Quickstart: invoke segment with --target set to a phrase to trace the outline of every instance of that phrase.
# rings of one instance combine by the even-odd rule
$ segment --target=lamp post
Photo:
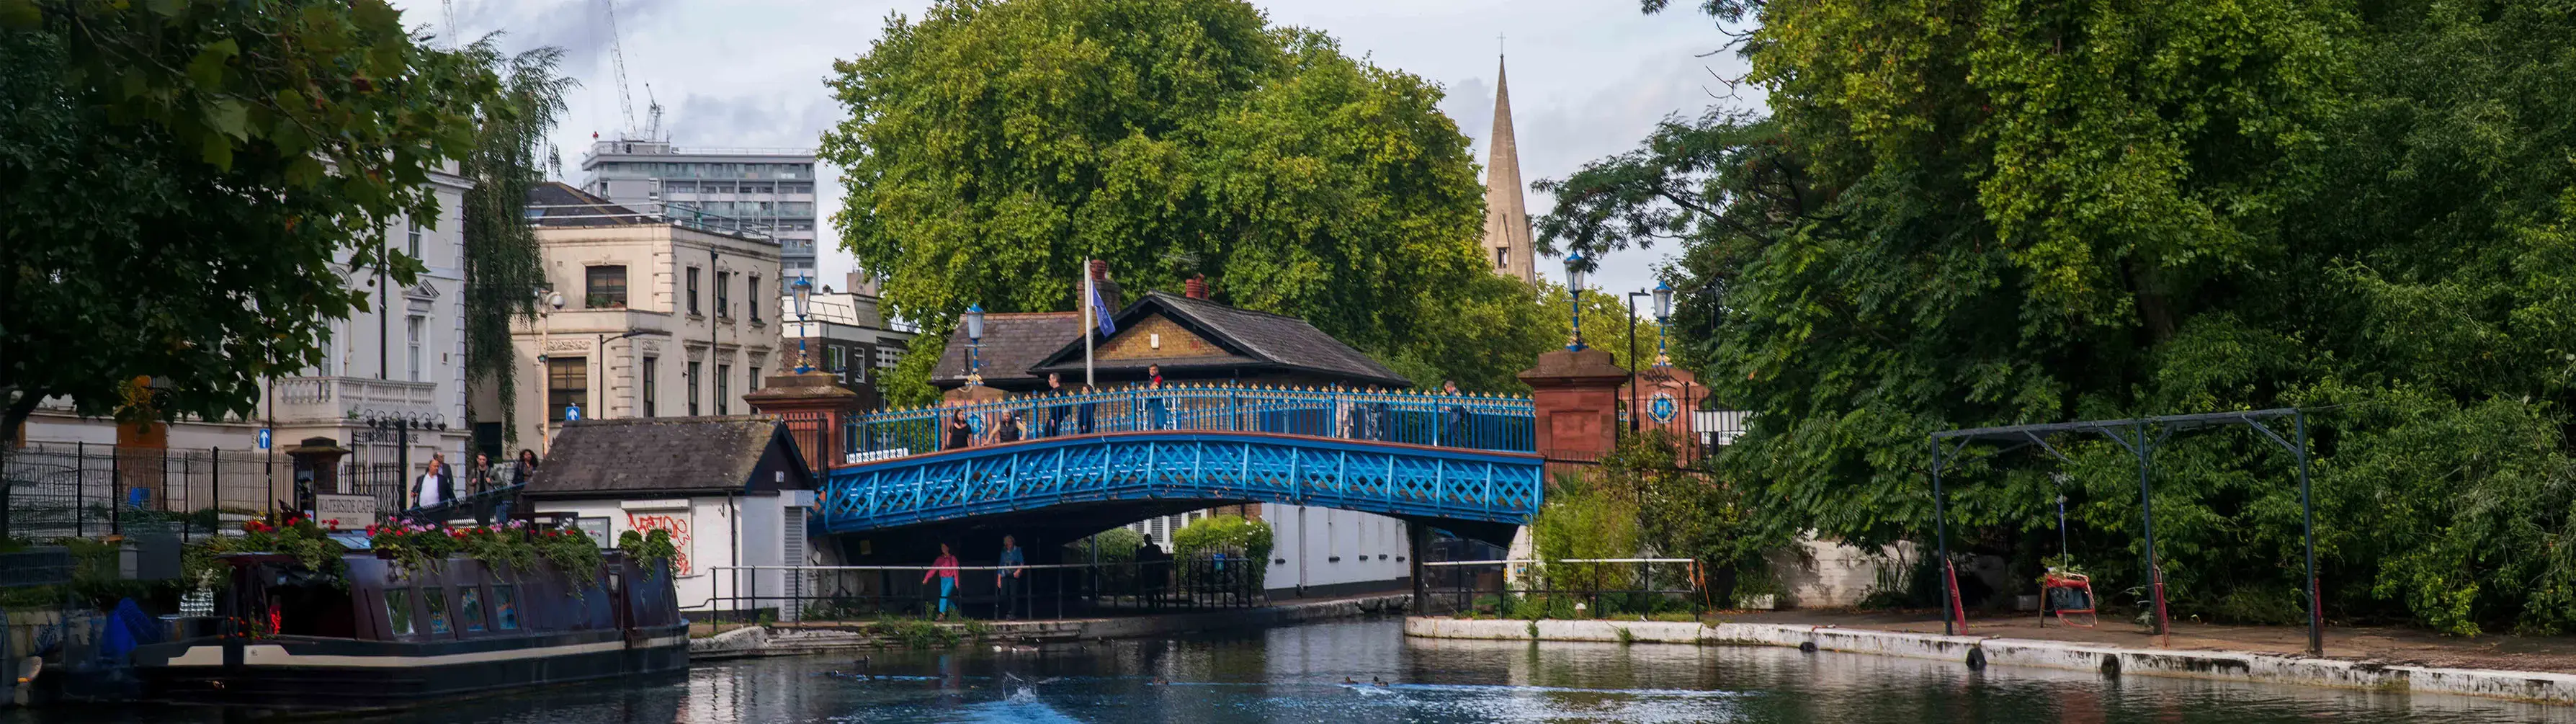
[[[592,415],[593,419],[607,419],[609,407],[606,403],[606,390],[605,377],[608,370],[605,360],[605,342],[620,340],[638,336],[655,335],[670,335],[666,330],[636,329],[612,336],[600,334],[597,344],[597,352],[594,358],[599,371],[597,377],[602,383],[596,386],[598,398],[592,409],[597,411]],[[630,354],[634,351],[630,344]],[[640,382],[637,388],[641,388]]]
[[[1565,265],[1572,315],[1572,339],[1566,348],[1570,351],[1582,351],[1588,347],[1583,340],[1580,324],[1580,300],[1587,271],[1584,267],[1588,261],[1578,252],[1569,253],[1565,260]]]
[[[1648,291],[1637,291],[1624,294],[1628,309],[1627,330],[1627,366],[1629,370],[1629,401],[1628,414],[1632,434],[1640,430],[1643,411],[1639,406],[1638,367],[1635,363],[1636,348],[1635,331],[1637,320],[1636,299],[1642,296],[1652,296]]]
[[[540,286],[533,291],[539,303],[540,336],[536,359],[539,366],[538,379],[550,388],[550,370],[546,349],[550,332],[550,315],[564,306],[564,298],[547,286]],[[540,394],[540,455],[547,454],[550,450],[551,409],[545,393]]]
[[[1665,282],[1659,281],[1658,285],[1651,293],[1653,298],[1654,312],[1658,322],[1658,352],[1653,366],[1661,367],[1669,365],[1667,353],[1666,338],[1668,322],[1675,290]]]
[[[978,304],[969,306],[963,316],[970,343],[967,382],[967,386],[978,386],[982,384],[980,376],[980,341],[984,331],[984,310]]]
[[[807,347],[808,339],[815,333],[810,324],[810,299],[813,287],[809,277],[800,277],[792,286],[794,310],[798,318],[800,327],[799,344],[799,363],[796,372],[803,374],[810,372],[810,355]]]

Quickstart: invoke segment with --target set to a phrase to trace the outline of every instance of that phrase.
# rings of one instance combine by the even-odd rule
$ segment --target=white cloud
[[[1711,72],[1740,74],[1740,62],[1730,55],[1701,58],[1726,40],[1704,17],[1681,10],[1643,16],[1633,2],[1571,3],[1560,0],[1276,0],[1262,3],[1273,22],[1319,29],[1341,40],[1345,52],[1440,83],[1450,95],[1440,106],[1474,142],[1474,157],[1481,165],[1490,128],[1497,47],[1506,50],[1523,179],[1563,178],[1585,162],[1630,149],[1668,114],[1695,115],[1711,104],[1754,105],[1757,100],[1718,100]],[[841,113],[823,83],[833,60],[863,54],[878,37],[889,12],[918,18],[927,2],[800,0],[735,1],[616,0],[615,8],[637,122],[644,122],[648,93],[665,107],[664,129],[683,146],[812,146]],[[572,179],[593,132],[607,138],[626,127],[612,68],[605,0],[457,0],[453,10],[456,34],[469,38],[504,30],[506,49],[554,44],[568,49],[565,72],[581,80],[557,137]],[[1596,287],[1609,292],[1652,287],[1651,268],[1674,250],[1660,247],[1611,255],[1594,276]],[[409,24],[441,32],[448,22],[440,2],[397,0]],[[827,231],[822,267],[827,280],[850,267],[849,256],[831,247]],[[838,209],[842,198],[836,183],[821,187],[825,217]],[[1534,214],[1550,208],[1546,195],[1527,192]],[[1561,267],[1547,263],[1548,276],[1561,276]]]

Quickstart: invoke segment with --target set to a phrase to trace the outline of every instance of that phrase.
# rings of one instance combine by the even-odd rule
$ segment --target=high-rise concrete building
[[[816,153],[811,148],[695,148],[674,146],[666,140],[625,139],[595,142],[580,164],[587,176],[580,189],[640,213],[672,218],[701,213],[748,225],[753,231],[778,240],[780,261],[776,292],[785,294],[795,278],[816,276],[817,203]]]
[[[1507,85],[1502,65],[1498,59],[1495,109],[1489,143],[1485,199],[1487,207],[1484,243],[1496,274],[1519,278],[1534,284],[1537,280],[1532,232],[1526,211]]]

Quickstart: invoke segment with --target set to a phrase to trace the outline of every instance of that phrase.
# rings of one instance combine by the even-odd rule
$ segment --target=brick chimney
[[[1088,266],[1093,279],[1098,280],[1097,285],[1101,294],[1103,307],[1113,314],[1122,309],[1124,300],[1120,286],[1110,278],[1107,265],[1105,260],[1092,260]],[[1072,310],[1080,310],[1084,302],[1082,298],[1083,290],[1078,280],[1072,292],[1073,302]]]
[[[1209,298],[1209,291],[1204,275],[1195,275],[1185,282],[1185,296],[1192,299],[1204,300]]]

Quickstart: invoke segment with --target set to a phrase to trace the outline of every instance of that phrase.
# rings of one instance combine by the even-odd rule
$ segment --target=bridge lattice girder
[[[1418,519],[1509,525],[1525,525],[1541,506],[1543,460],[1537,455],[1262,433],[1142,432],[1058,438],[913,456],[833,469],[823,491],[821,528],[828,533],[853,533],[1030,511],[1061,505],[1129,500],[1207,500],[1213,502],[1269,502],[1335,508]]]

